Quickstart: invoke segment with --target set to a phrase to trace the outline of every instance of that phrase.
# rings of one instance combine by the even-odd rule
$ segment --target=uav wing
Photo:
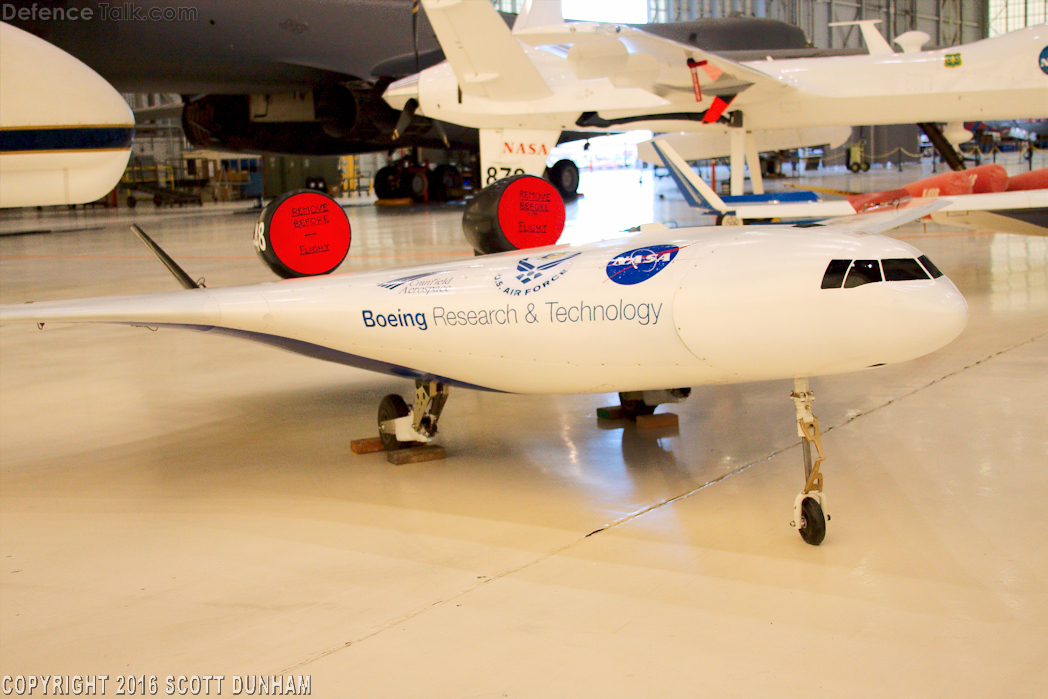
[[[524,29],[513,34],[522,41],[537,47],[568,47],[567,59],[578,76],[607,74],[617,87],[643,87],[663,97],[674,92],[693,93],[704,100],[719,97],[728,102],[744,90],[756,85],[768,88],[789,89],[767,74],[694,47],[652,35],[633,27],[589,22],[579,22],[546,27]],[[615,59],[619,65],[608,66]]]

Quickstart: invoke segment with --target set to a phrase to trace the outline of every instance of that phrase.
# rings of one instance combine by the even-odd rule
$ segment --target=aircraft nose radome
[[[927,289],[927,293],[920,294],[914,298],[913,314],[911,319],[925,346],[923,354],[935,351],[948,344],[958,337],[966,326],[968,319],[968,306],[962,294],[949,279],[942,277]]]

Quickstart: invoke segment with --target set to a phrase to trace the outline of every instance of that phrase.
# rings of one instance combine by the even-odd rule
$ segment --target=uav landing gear
[[[416,443],[429,443],[437,436],[437,423],[449,393],[449,386],[441,382],[416,380],[414,406],[410,409],[401,396],[394,394],[388,395],[381,401],[378,412],[379,437],[384,448],[389,451],[415,446]]]
[[[794,402],[797,417],[798,435],[803,439],[802,444],[806,482],[804,488],[795,499],[792,526],[796,527],[806,543],[818,546],[824,539],[826,531],[826,522],[831,518],[824,514],[825,498],[823,491],[823,478],[819,468],[825,458],[821,443],[821,435],[817,418],[813,414],[812,409],[813,393],[809,390],[808,378],[796,378],[794,389],[790,396]],[[816,446],[818,458],[812,463],[811,444]]]
[[[677,389],[647,391],[619,392],[621,411],[621,416],[634,421],[638,416],[652,415],[658,406],[662,404],[683,402],[690,394],[691,388],[681,388]]]

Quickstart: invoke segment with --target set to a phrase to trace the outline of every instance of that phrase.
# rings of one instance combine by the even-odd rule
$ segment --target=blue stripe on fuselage
[[[65,127],[43,128],[18,128],[0,129],[0,153],[25,152],[114,150],[131,148],[135,127],[127,126],[119,127]]]
[[[267,345],[302,355],[384,374],[412,379],[431,380],[439,381],[455,387],[494,392],[504,392],[498,390],[448,378],[406,367],[343,352],[316,344],[270,334],[219,327],[183,324],[164,324],[140,323],[150,327],[166,327],[216,333],[248,340]]]

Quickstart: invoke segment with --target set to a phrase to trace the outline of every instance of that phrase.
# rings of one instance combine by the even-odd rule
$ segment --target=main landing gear
[[[831,518],[824,514],[825,497],[822,491],[824,481],[819,468],[825,459],[821,443],[821,435],[817,418],[813,414],[811,405],[815,395],[809,390],[808,378],[795,378],[794,389],[790,396],[794,402],[797,417],[798,435],[803,439],[802,444],[806,482],[804,488],[795,499],[792,526],[796,527],[806,543],[818,546],[824,539],[826,531],[826,522]],[[811,450],[812,443],[816,448],[818,456],[813,465]]]
[[[441,382],[417,380],[413,407],[409,408],[401,396],[394,394],[388,395],[381,401],[378,412],[379,437],[384,448],[388,451],[414,446],[418,443],[429,443],[437,436],[437,423],[449,393],[449,386]]]

